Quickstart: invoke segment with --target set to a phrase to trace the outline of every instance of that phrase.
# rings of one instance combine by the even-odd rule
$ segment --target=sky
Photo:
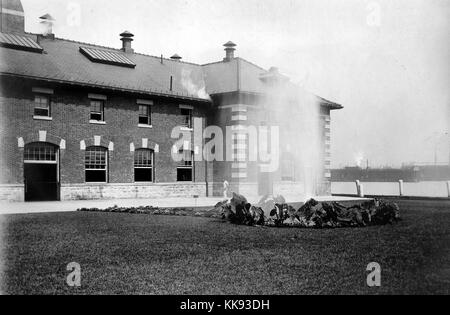
[[[135,51],[152,55],[169,57],[176,53],[182,56],[183,60],[202,64],[222,60],[224,53],[222,45],[230,39],[238,45],[236,55],[266,68],[277,67],[294,82],[311,92],[343,105],[344,109],[332,113],[332,167],[351,165],[392,166],[413,162],[421,163],[448,162],[450,145],[450,0],[440,0],[205,0],[22,0],[25,12],[27,32],[39,32],[39,16],[49,12],[55,19],[54,33],[57,37],[98,44],[110,47],[122,47],[118,35],[126,29],[136,35],[133,44]]]

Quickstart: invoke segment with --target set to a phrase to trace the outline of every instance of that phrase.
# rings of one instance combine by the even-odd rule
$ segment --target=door
[[[53,145],[45,143],[35,143],[26,146],[24,156],[24,172],[25,194],[25,201],[55,201],[59,199],[59,179],[58,156],[58,148]]]

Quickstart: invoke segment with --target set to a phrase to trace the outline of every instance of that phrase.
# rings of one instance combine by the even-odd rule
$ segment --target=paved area
[[[163,208],[186,207],[211,207],[219,202],[224,200],[224,198],[213,197],[215,198],[175,198],[153,199],[123,199],[101,200],[81,200],[73,201],[51,202],[33,202],[29,203],[21,202],[0,202],[0,215],[5,214],[19,214],[36,213],[59,212],[73,212],[80,208],[96,208],[103,209],[116,205],[122,207],[129,207],[150,206]],[[363,200],[365,199],[350,197],[337,197],[326,196],[314,198],[319,201],[344,201]],[[286,197],[287,202],[303,202],[298,198],[290,198]],[[255,203],[260,199],[254,198],[249,200],[250,203]]]

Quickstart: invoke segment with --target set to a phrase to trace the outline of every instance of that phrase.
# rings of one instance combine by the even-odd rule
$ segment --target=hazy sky
[[[127,29],[135,34],[134,49],[139,52],[168,57],[177,52],[186,61],[204,63],[221,60],[224,55],[222,44],[232,39],[238,45],[236,54],[265,68],[276,66],[294,82],[319,95],[344,105],[346,109],[332,113],[333,166],[354,165],[356,161],[369,159],[371,165],[399,165],[403,162],[434,162],[435,151],[439,162],[448,162],[450,139],[448,134],[450,121],[450,0],[379,0],[375,1],[353,0],[215,0],[22,0],[26,16],[26,30],[32,32],[38,32],[38,17],[49,12],[57,21],[53,32],[59,37],[116,47],[120,47],[119,33]]]

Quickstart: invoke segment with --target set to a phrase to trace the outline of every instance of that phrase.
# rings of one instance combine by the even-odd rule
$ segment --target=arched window
[[[24,159],[25,163],[29,162],[34,163],[56,163],[57,159],[57,148],[55,145],[48,143],[38,142],[36,143],[31,143],[25,146],[24,151]]]
[[[107,154],[108,152],[106,148],[97,146],[93,146],[86,148],[85,155],[85,182],[91,182],[106,183],[108,180],[108,158]]]
[[[153,163],[154,156],[153,151],[149,149],[140,149],[135,151],[134,166],[134,170],[135,182],[153,182],[153,177],[154,179],[153,172],[154,172],[153,167],[154,161]]]

